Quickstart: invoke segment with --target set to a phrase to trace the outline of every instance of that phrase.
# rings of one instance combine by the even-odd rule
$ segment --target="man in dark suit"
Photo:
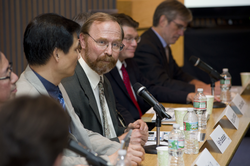
[[[64,80],[63,83],[75,110],[81,121],[86,128],[99,133],[109,138],[120,142],[126,135],[125,131],[129,129],[134,129],[131,138],[132,143],[144,145],[147,140],[148,132],[147,134],[148,129],[147,125],[141,120],[129,124],[126,130],[118,125],[115,101],[111,85],[108,80],[103,74],[110,71],[115,65],[120,51],[123,47],[122,40],[123,37],[122,30],[115,17],[104,13],[96,13],[89,17],[89,18],[84,24],[81,29],[80,37],[80,44],[82,48],[81,52],[81,56],[78,61],[74,76]]]
[[[172,90],[166,87],[161,86],[157,86],[153,84],[140,72],[138,67],[133,58],[135,50],[140,39],[136,30],[139,24],[139,23],[134,20],[130,17],[124,14],[112,14],[117,18],[121,24],[124,32],[124,36],[123,43],[125,45],[123,49],[119,54],[119,58],[116,64],[116,67],[112,69],[109,73],[105,74],[109,80],[111,84],[117,101],[128,110],[133,115],[134,119],[139,119],[141,115],[145,113],[150,107],[142,98],[135,96],[136,92],[134,92],[132,86],[137,82],[143,85],[155,96],[157,100],[161,102],[184,103],[190,102],[194,98],[194,93],[191,93],[183,91],[178,91]],[[127,83],[125,78],[129,78],[129,82]],[[126,71],[129,76],[126,76]],[[129,86],[125,85],[128,84]],[[132,91],[132,93],[129,92]]]
[[[174,0],[168,0],[161,3],[156,9],[153,18],[153,26],[143,33],[141,37],[141,42],[139,43],[135,53],[135,59],[140,69],[148,79],[153,81],[157,85],[165,86],[172,89],[185,91],[190,92],[194,92],[198,88],[203,88],[205,93],[211,94],[211,88],[209,84],[206,84],[196,79],[187,73],[182,70],[176,63],[172,55],[169,45],[173,44],[177,41],[180,36],[183,36],[188,23],[192,20],[192,16],[191,11],[184,6],[181,2]],[[216,85],[217,86],[219,91],[219,82],[217,82]]]

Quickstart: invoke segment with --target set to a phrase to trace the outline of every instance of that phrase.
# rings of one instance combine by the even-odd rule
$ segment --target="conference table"
[[[244,137],[249,127],[250,119],[250,95],[242,95],[241,97],[245,100],[248,106],[248,110],[246,111],[244,115],[238,114],[237,115],[239,118],[239,124],[238,131],[225,116],[215,125],[218,118],[221,114],[225,108],[214,108],[210,117],[207,123],[207,129],[200,132],[206,133],[205,139],[203,142],[199,142],[199,154],[193,155],[184,154],[183,156],[185,164],[185,166],[190,166],[204,149],[207,148],[210,153],[221,166],[224,166],[229,164],[237,149],[241,141]],[[232,141],[224,152],[223,155],[218,149],[210,136],[210,135],[217,126],[220,125],[228,136],[229,136]],[[145,159],[142,163],[143,166],[157,166],[157,154],[145,154]],[[183,107],[187,108],[188,107],[193,107],[192,104],[180,104],[162,103],[164,107],[172,108]],[[162,124],[160,131],[171,131],[173,127],[169,124]],[[141,119],[147,122],[152,122],[151,120],[154,114],[144,114]],[[155,127],[152,131],[156,131]]]

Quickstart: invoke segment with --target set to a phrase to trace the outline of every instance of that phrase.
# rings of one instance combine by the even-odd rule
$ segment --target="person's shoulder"
[[[22,74],[16,84],[17,88],[17,91],[16,96],[29,95],[35,96],[38,95],[38,92],[36,91],[34,85],[33,87],[31,83],[30,85],[30,82],[25,78],[23,74]]]

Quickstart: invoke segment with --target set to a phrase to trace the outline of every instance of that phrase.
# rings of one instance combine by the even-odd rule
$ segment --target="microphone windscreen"
[[[189,60],[192,65],[195,65],[198,59],[199,58],[195,56],[191,56],[189,59]]]
[[[133,86],[133,88],[135,92],[136,94],[140,88],[143,87],[140,83],[136,82],[138,83],[135,83]]]

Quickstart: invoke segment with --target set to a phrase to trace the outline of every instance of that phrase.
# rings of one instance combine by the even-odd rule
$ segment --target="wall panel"
[[[0,0],[0,51],[4,53],[8,59],[8,60],[13,62],[13,69],[19,76],[25,68],[27,64],[23,51],[23,35],[26,27],[30,20],[40,14],[45,13],[56,13],[64,16],[70,19],[74,17],[77,13],[86,12],[95,9],[116,9],[116,0]]]

